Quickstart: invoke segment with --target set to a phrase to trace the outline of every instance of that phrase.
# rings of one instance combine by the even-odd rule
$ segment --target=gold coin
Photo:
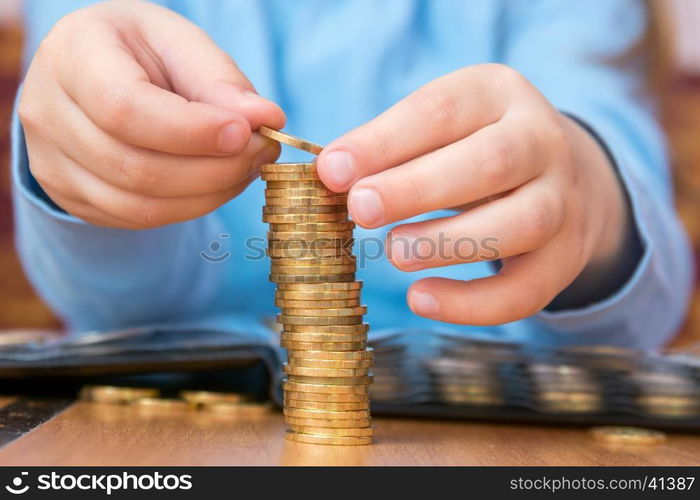
[[[277,322],[286,325],[318,325],[322,326],[329,325],[357,325],[362,324],[363,316],[292,316],[284,314],[277,315]]]
[[[271,262],[273,265],[286,267],[293,266],[329,266],[355,264],[357,259],[354,256],[341,254],[327,257],[272,257]]]
[[[187,410],[190,406],[184,401],[179,399],[157,398],[147,397],[135,400],[132,404],[134,404],[140,409],[161,411],[166,412]]]
[[[268,198],[306,197],[333,196],[338,196],[335,192],[331,191],[326,188],[267,188],[264,193],[267,199]]]
[[[296,213],[274,214],[263,214],[263,222],[271,224],[311,223],[328,222],[339,222],[346,221],[348,218],[347,213],[340,211],[342,212],[324,213]]]
[[[371,418],[350,420],[335,420],[300,418],[296,418],[288,416],[285,416],[285,420],[288,425],[294,425],[327,428],[341,428],[345,429],[364,428],[371,428]]]
[[[225,402],[228,403],[242,403],[251,399],[250,395],[235,393],[229,393],[208,391],[192,390],[184,390],[179,393],[180,398],[195,406],[204,406],[212,404]]]
[[[159,396],[160,392],[158,389],[150,388],[125,387],[111,386],[84,386],[81,390],[80,397],[81,399],[98,403],[113,404],[124,404],[132,402],[142,398],[154,398]]]
[[[328,445],[345,446],[368,445],[372,443],[372,437],[350,437],[328,436],[299,433],[287,430],[286,437],[288,440],[300,443]]]
[[[659,431],[648,429],[634,427],[614,426],[603,426],[599,427],[594,427],[590,432],[595,440],[603,443],[617,445],[655,445],[660,444],[666,441],[666,435]]]
[[[318,376],[302,376],[289,374],[286,379],[287,381],[305,384],[336,385],[362,385],[371,384],[375,376],[371,373],[365,376],[358,376],[338,377],[334,376],[330,377]]]
[[[280,131],[264,126],[260,126],[257,132],[265,137],[307,152],[317,155],[322,151],[323,147],[310,141],[284,133]]]
[[[273,190],[276,191],[285,191],[287,194],[274,196],[266,196],[265,202],[265,206],[283,206],[294,207],[300,205],[308,206],[341,205],[346,205],[348,193],[337,193],[328,191],[323,194],[304,194],[305,191],[309,191],[309,189],[296,189],[288,188],[288,189]],[[331,198],[342,200],[337,203],[331,203],[327,201]],[[268,189],[265,191],[273,191]]]
[[[318,266],[301,264],[297,265],[280,265],[273,261],[272,264],[272,272],[276,274],[293,275],[321,275],[354,273],[356,270],[356,264],[354,263],[349,264],[329,265]]]
[[[337,436],[341,437],[345,436],[370,437],[374,434],[374,427],[348,428],[315,427],[292,424],[288,424],[292,430],[302,434],[314,434],[319,435]]]
[[[369,367],[359,368],[325,368],[307,367],[290,365],[289,363],[283,363],[283,372],[289,375],[312,377],[355,377],[368,375],[370,369]]]
[[[288,358],[288,365],[296,367],[327,368],[338,369],[357,369],[368,368],[372,365],[372,360],[333,360],[311,359],[306,359],[294,356]]]
[[[275,206],[291,207],[306,206],[336,206],[347,207],[347,195],[335,195],[337,196],[319,197],[270,198],[266,199],[266,206],[270,207]]]
[[[287,206],[279,206],[263,206],[263,215],[308,215],[334,213],[342,213],[347,218],[348,214],[347,209],[347,205],[324,205],[302,206],[295,206],[291,207]]]
[[[308,301],[343,300],[359,300],[361,296],[360,290],[352,291],[287,291],[277,289],[275,295],[277,300]]]
[[[215,413],[221,415],[240,416],[257,415],[269,413],[273,411],[272,405],[265,403],[235,403],[221,402],[205,406],[204,409],[209,412]]]
[[[340,403],[336,402],[321,402],[301,400],[296,400],[286,397],[285,396],[284,403],[285,407],[303,409],[325,411],[354,411],[369,410],[369,402],[344,402]]]
[[[268,241],[268,247],[273,248],[282,246],[284,248],[294,248],[294,246],[298,246],[302,248],[324,248],[332,246],[332,244],[342,247],[348,247],[348,240],[353,238],[353,231],[348,231],[308,232],[273,232],[271,231],[267,233]],[[288,242],[286,245],[278,243],[274,246],[270,245],[275,242]]]
[[[363,324],[347,325],[340,325],[336,324],[328,325],[303,325],[285,324],[284,330],[288,332],[315,334],[352,334],[367,333],[369,330],[369,323],[361,323]]]
[[[329,343],[358,342],[367,342],[367,336],[365,333],[349,334],[316,334],[293,332],[282,331],[280,335],[280,340],[287,342],[305,342],[320,343],[324,342]]]
[[[274,181],[270,180],[266,182],[267,189],[328,189],[320,179],[305,179],[307,180],[279,181]]]
[[[307,172],[316,172],[317,168],[317,164],[314,162],[307,162],[305,163],[269,163],[261,165],[261,172],[272,173],[284,173]]]
[[[297,342],[281,341],[279,345],[283,348],[293,350],[306,350],[329,351],[348,351],[361,350],[366,348],[367,342],[361,342],[324,343],[314,342]]]
[[[316,248],[316,241],[324,242],[328,240],[332,241],[341,240],[345,240],[353,238],[353,230],[341,230],[343,231],[307,232],[286,231],[282,232],[268,231],[266,235],[270,241],[304,240],[305,244],[304,248]],[[317,246],[322,248],[324,246]]]
[[[367,306],[360,306],[358,307],[334,308],[324,308],[320,309],[304,308],[300,309],[284,308],[284,314],[288,316],[298,316],[303,317],[308,316],[312,317],[317,316],[323,317],[330,316],[346,317],[363,315],[367,313]]]
[[[349,273],[326,275],[291,275],[272,273],[269,276],[270,281],[280,284],[289,283],[308,283],[331,282],[345,282],[353,280],[355,277],[355,273]]]
[[[287,354],[291,357],[297,357],[305,359],[332,360],[373,360],[373,348],[369,348],[361,351],[343,351],[339,352],[325,351],[291,351]]]
[[[293,408],[285,407],[282,412],[287,416],[295,418],[308,418],[318,420],[353,420],[370,419],[370,410],[342,411],[316,410]]]
[[[316,259],[320,260],[325,259],[348,259],[348,261],[357,261],[353,255],[351,249],[337,247],[335,248],[302,248],[282,249],[278,248],[270,249],[266,249],[266,254],[272,259]]]
[[[347,385],[325,384],[296,382],[283,379],[283,390],[291,392],[302,392],[317,395],[361,395],[366,396],[369,388],[369,384],[357,385],[351,384]]]
[[[275,299],[275,306],[282,308],[331,308],[360,306],[360,298],[358,298],[338,300],[291,300]]]
[[[271,231],[278,232],[326,232],[331,231],[333,232],[351,230],[355,228],[354,222],[348,220],[348,221],[318,223],[299,223],[277,224],[270,225]]]
[[[311,291],[337,291],[360,290],[364,282],[360,281],[353,281],[355,282],[333,283],[301,284],[282,284],[278,286],[278,290],[283,290],[302,291],[306,292]]]
[[[300,238],[281,240],[268,240],[268,250],[298,251],[303,250],[315,251],[319,249],[330,249],[343,250],[352,248],[354,242],[354,238],[340,238],[330,236],[326,237],[320,237],[310,241]]]
[[[285,390],[285,397],[296,400],[301,401],[328,402],[334,402],[338,403],[345,402],[360,402],[369,403],[369,393],[363,393],[358,394],[354,393],[318,393],[310,392],[288,391]]]
[[[290,181],[313,180],[321,180],[316,172],[290,172],[286,173],[261,173],[260,178],[265,181]]]

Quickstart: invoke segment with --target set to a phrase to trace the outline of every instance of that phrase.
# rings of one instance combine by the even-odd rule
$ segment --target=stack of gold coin
[[[366,306],[361,305],[361,282],[355,280],[356,264],[352,251],[354,223],[348,219],[346,194],[339,194],[328,190],[318,177],[315,163],[280,163],[262,165],[262,178],[267,184],[265,193],[266,205],[263,209],[263,221],[269,224],[268,241],[268,255],[271,260],[271,281],[277,283],[275,305],[282,310],[277,319],[282,326],[281,345],[288,352],[288,362],[284,364],[284,414],[289,427],[287,439],[298,442],[337,445],[362,445],[371,443],[373,434],[369,405],[370,368],[372,361],[372,350],[367,348],[367,336],[369,325],[363,322]],[[316,154],[322,147],[262,126],[259,131],[262,135]]]

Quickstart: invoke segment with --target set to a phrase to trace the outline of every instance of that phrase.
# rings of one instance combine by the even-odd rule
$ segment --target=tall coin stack
[[[346,194],[339,194],[328,190],[318,177],[315,163],[279,163],[262,165],[262,179],[266,181],[266,205],[263,209],[263,221],[269,224],[268,241],[268,254],[271,259],[271,281],[277,283],[275,305],[282,309],[277,321],[282,325],[281,346],[287,350],[288,362],[283,365],[284,413],[289,429],[286,435],[289,440],[306,443],[337,445],[371,445],[373,433],[369,405],[369,385],[371,381],[372,348],[367,348],[368,324],[362,321],[367,307],[360,304],[362,282],[355,280],[356,262],[352,252],[354,223],[348,219]],[[259,131],[262,135],[315,154],[321,152],[321,146],[262,126]]]

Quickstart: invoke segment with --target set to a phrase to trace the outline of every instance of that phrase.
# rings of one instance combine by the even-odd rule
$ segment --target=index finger
[[[371,121],[349,132],[325,147],[318,160],[318,172],[323,182],[334,191],[346,191],[359,179],[398,165],[461,139],[482,128],[499,120],[506,111],[506,98],[498,89],[502,87],[497,81],[502,72],[514,72],[499,65],[481,65],[462,69],[433,81],[407,97]]]
[[[129,144],[174,154],[207,155],[236,154],[244,149],[250,137],[251,129],[247,119],[237,112],[207,103],[191,101],[173,92],[152,83],[145,71],[128,52],[121,48],[111,39],[85,49],[92,53],[73,60],[90,63],[80,67],[80,79],[68,73],[75,73],[79,68],[67,67],[61,77],[61,83],[64,90],[77,104],[90,120],[107,133]]]

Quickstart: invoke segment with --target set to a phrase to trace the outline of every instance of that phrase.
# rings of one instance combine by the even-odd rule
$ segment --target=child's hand
[[[467,237],[478,242],[490,237],[489,247],[496,247],[504,264],[499,275],[466,282],[432,277],[413,283],[407,298],[415,313],[438,320],[467,324],[498,324],[524,318],[544,308],[584,270],[604,266],[621,257],[627,226],[627,204],[613,168],[599,144],[573,121],[559,113],[530,83],[512,69],[498,65],[482,65],[466,68],[431,82],[375,119],[340,138],[324,149],[319,159],[319,173],[325,184],[336,192],[350,189],[349,208],[355,222],[365,227],[374,228],[438,209],[459,208],[461,212],[454,216],[398,226],[388,235],[389,255],[395,266],[407,271],[479,261],[486,257],[461,246],[458,239]]]
[[[97,225],[135,229],[154,227],[198,217],[216,208],[241,192],[256,175],[256,166],[277,159],[279,146],[250,132],[263,124],[280,129],[285,123],[284,113],[274,104],[256,95],[253,87],[231,59],[196,26],[171,11],[145,2],[117,2],[96,5],[70,14],[57,23],[38,50],[28,71],[18,110],[26,136],[31,171],[48,195],[67,212]]]

